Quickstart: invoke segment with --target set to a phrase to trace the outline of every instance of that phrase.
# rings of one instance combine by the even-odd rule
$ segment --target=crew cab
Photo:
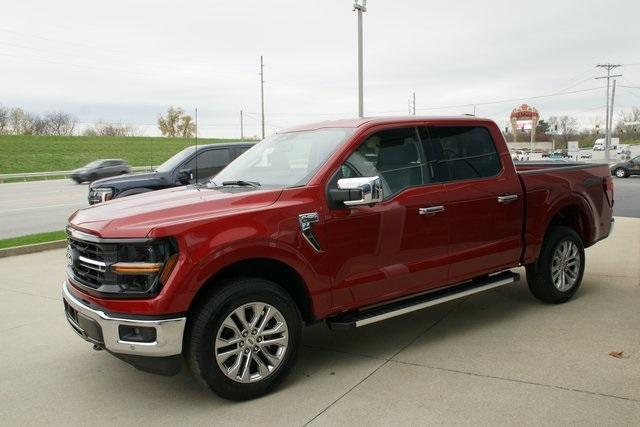
[[[389,318],[518,281],[520,275],[510,270],[525,265],[528,286],[534,296],[547,303],[565,303],[579,290],[586,262],[584,249],[607,237],[612,229],[613,182],[607,165],[531,161],[515,167],[500,129],[493,121],[474,117],[411,117],[332,121],[296,127],[274,135],[255,145],[206,183],[174,188],[114,200],[77,211],[68,219],[68,276],[62,287],[65,310],[70,325],[82,338],[143,370],[168,375],[177,373],[185,360],[195,378],[221,396],[239,401],[266,394],[286,376],[299,353],[302,325],[325,321],[334,330],[369,326]]]
[[[237,143],[221,143],[191,146],[180,151],[150,172],[123,175],[116,177],[102,179],[92,182],[89,187],[88,201],[90,205],[117,198],[178,186],[186,185],[204,181],[219,172],[234,159],[255,144],[252,142],[241,142]]]

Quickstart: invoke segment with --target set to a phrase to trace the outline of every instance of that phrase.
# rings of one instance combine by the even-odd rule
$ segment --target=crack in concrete
[[[442,316],[417,335],[417,336],[408,343],[402,347],[388,359],[372,357],[372,358],[384,361],[372,371],[332,402],[304,424],[305,427],[314,421],[361,384],[389,363],[394,361],[391,360],[423,336],[436,326],[466,301],[468,297],[466,297],[456,304]],[[332,349],[327,351],[333,351]],[[347,353],[346,351],[341,353]]]

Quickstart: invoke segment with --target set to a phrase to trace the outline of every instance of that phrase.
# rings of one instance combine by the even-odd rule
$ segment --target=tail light
[[[612,177],[610,175],[603,178],[603,182],[602,183],[603,189],[607,197],[608,202],[610,206],[613,206],[614,202],[614,186]]]

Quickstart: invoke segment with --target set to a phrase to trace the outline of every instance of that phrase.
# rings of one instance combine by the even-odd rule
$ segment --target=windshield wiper
[[[247,186],[255,188],[259,188],[261,186],[259,182],[252,181],[238,180],[234,180],[232,181],[226,181],[222,182],[222,186]]]

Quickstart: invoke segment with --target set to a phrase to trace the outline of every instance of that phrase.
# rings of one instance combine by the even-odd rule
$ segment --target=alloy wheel
[[[570,240],[563,240],[557,246],[552,259],[551,268],[551,276],[553,284],[559,291],[564,292],[568,291],[576,284],[579,274],[581,266],[581,259],[580,252],[576,244]]]
[[[252,302],[241,306],[230,313],[222,323],[216,334],[214,346],[214,356],[219,367],[228,378],[234,381],[242,383],[249,383],[262,380],[271,375],[280,365],[286,354],[288,342],[288,328],[285,318],[276,308],[269,304],[261,302]]]

